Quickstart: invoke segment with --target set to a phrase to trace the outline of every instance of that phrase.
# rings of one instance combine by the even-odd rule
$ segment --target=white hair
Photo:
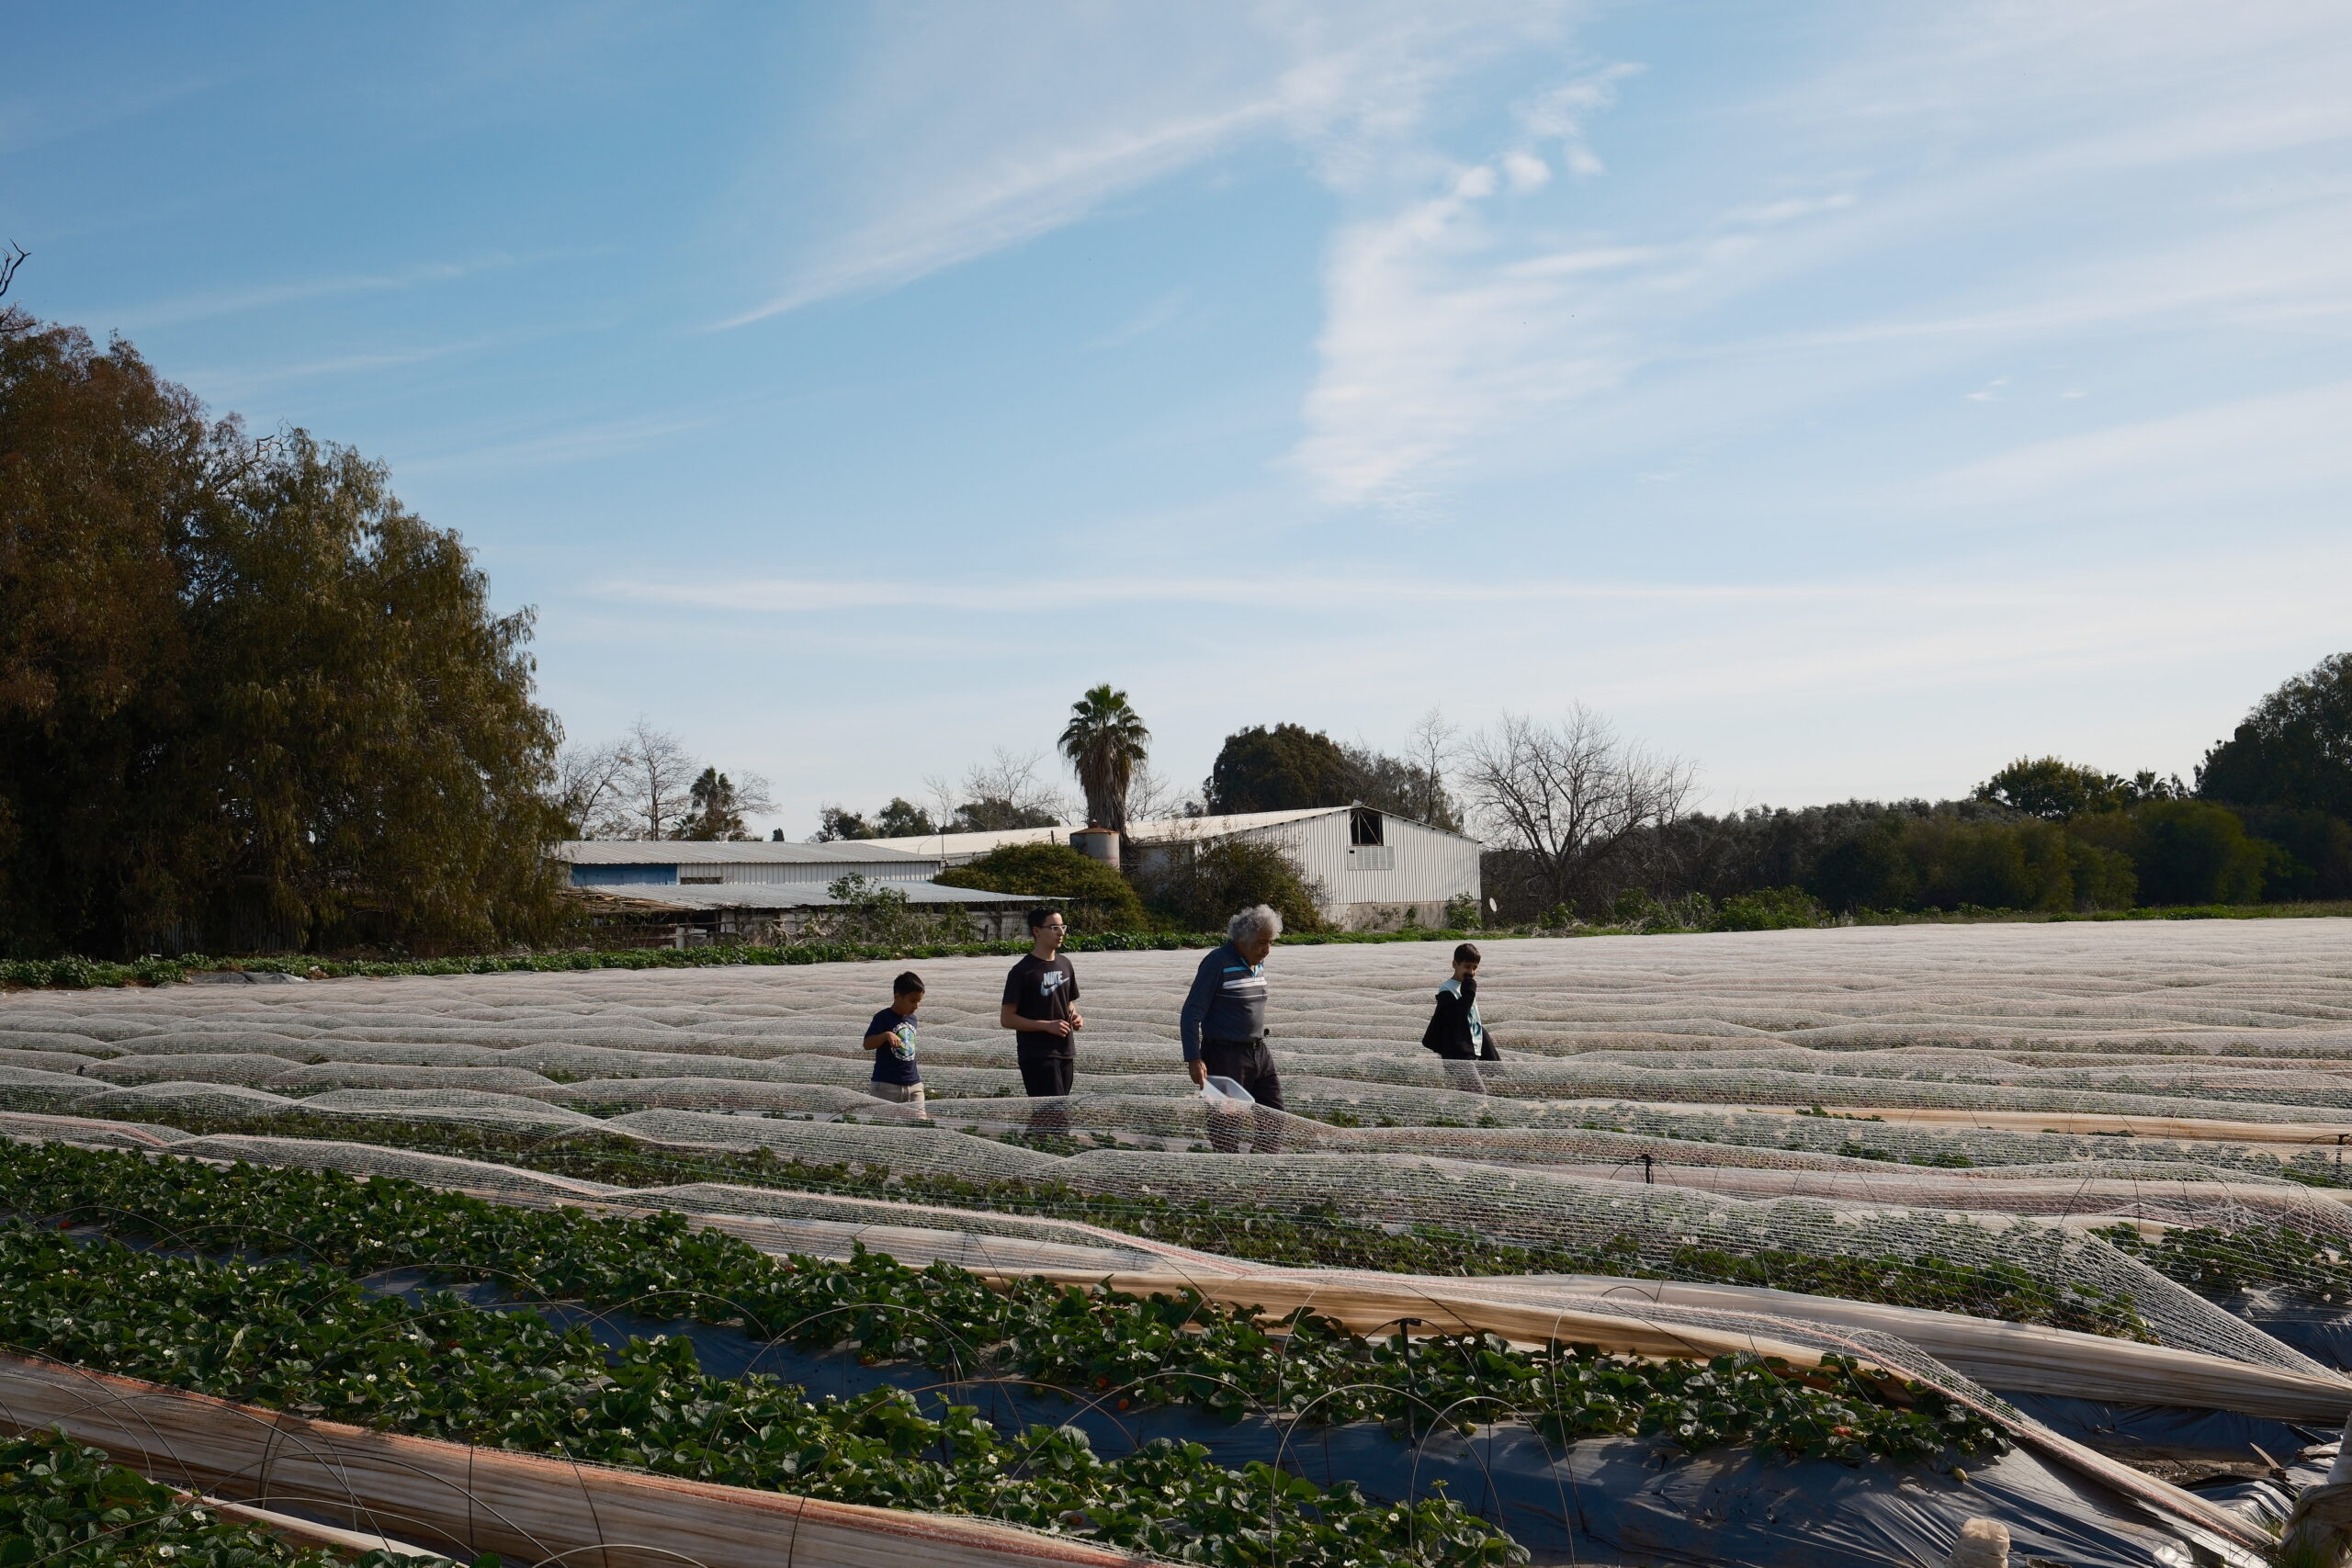
[[[1273,908],[1263,903],[1235,914],[1228,922],[1228,940],[1237,944],[1261,932],[1270,938],[1279,938],[1283,930],[1282,917]]]

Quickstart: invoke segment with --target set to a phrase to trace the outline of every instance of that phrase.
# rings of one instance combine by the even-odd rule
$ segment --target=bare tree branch
[[[623,790],[630,822],[629,837],[655,840],[671,836],[691,809],[691,784],[703,766],[674,734],[657,728],[641,715],[619,742],[623,761]]]
[[[1042,774],[1046,754],[1037,751],[1019,752],[999,746],[987,764],[975,764],[967,770],[962,782],[963,794],[969,802],[1000,802],[1023,816],[1048,815],[1059,821],[1069,815],[1070,803],[1057,785]]]
[[[0,332],[13,336],[30,333],[38,323],[32,315],[15,305],[0,304]],[[11,240],[6,253],[0,253],[0,297],[5,297],[19,267],[29,254]]]
[[[1464,753],[1463,784],[1490,843],[1521,852],[1532,863],[1552,901],[1565,904],[1592,891],[1594,875],[1645,830],[1667,827],[1681,816],[1695,786],[1695,768],[1679,758],[1658,756],[1619,738],[1605,719],[1579,705],[1554,725],[1507,713],[1492,729],[1473,739]]]
[[[624,797],[627,767],[623,746],[617,741],[599,744],[566,746],[558,755],[552,801],[576,836],[593,840],[628,837],[632,821]]]

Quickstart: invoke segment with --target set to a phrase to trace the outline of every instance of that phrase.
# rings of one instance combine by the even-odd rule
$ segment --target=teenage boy
[[[919,1114],[926,1117],[924,1087],[922,1082],[916,1055],[917,1012],[926,989],[919,975],[906,971],[894,980],[892,1004],[874,1016],[862,1044],[876,1056],[869,1090],[876,1099],[915,1106]]]
[[[1422,1044],[1445,1061],[1447,1073],[1456,1088],[1476,1094],[1488,1092],[1475,1062],[1499,1060],[1499,1054],[1487,1033],[1477,1005],[1477,975],[1482,956],[1475,945],[1464,942],[1454,949],[1452,977],[1437,988],[1434,1011],[1423,1035]]]
[[[1069,1095],[1075,1069],[1076,1035],[1084,1023],[1075,1006],[1080,994],[1073,965],[1058,952],[1067,935],[1066,919],[1057,908],[1035,908],[1026,918],[1034,947],[1011,968],[1004,987],[1000,1015],[1001,1027],[1016,1032],[1016,1055],[1025,1091],[1032,1099]]]

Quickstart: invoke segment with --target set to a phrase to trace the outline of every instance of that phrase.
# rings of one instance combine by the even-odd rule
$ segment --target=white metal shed
[[[1192,846],[1240,836],[1280,842],[1323,891],[1325,918],[1348,929],[1391,929],[1406,924],[1439,925],[1448,902],[1464,897],[1475,903],[1481,897],[1480,844],[1474,839],[1360,805],[1212,817],[1165,818],[1130,824],[1123,853],[1131,863],[1148,865],[1154,856],[1189,852]],[[1073,829],[1058,827],[880,840],[869,842],[958,866],[1008,843],[1068,843]]]
[[[550,854],[569,865],[571,886],[721,886],[741,884],[779,884],[820,889],[849,874],[895,883],[929,880],[947,863],[940,855],[913,853],[871,841],[809,843],[772,841],[621,840],[575,840],[556,844]]]

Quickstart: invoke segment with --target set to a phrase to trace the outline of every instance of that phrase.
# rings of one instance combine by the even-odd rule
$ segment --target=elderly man
[[[1283,928],[1276,910],[1262,904],[1235,915],[1228,924],[1228,941],[1204,959],[1179,1016],[1186,1067],[1194,1085],[1204,1085],[1211,1074],[1239,1083],[1260,1105],[1278,1111],[1283,1107],[1280,1081],[1264,1039],[1267,987],[1262,966]]]

